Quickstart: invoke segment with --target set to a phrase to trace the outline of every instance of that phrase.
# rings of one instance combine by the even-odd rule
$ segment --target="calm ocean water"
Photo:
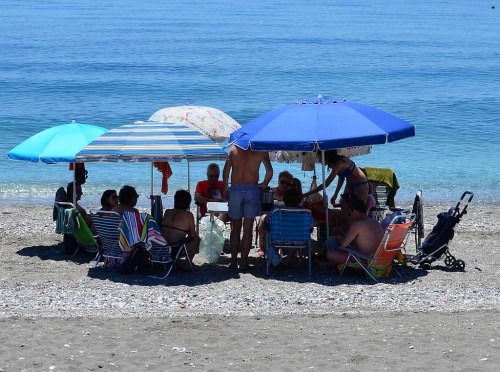
[[[337,2],[314,0],[306,2],[257,0],[240,5],[232,1],[95,1],[59,1],[3,0],[0,5],[0,203],[51,203],[55,189],[72,179],[67,164],[51,165],[9,161],[5,153],[26,138],[48,127],[76,120],[109,128],[147,118],[159,108],[188,104],[217,107],[244,124],[266,111],[297,100],[321,94],[370,104],[403,118],[417,126],[417,136],[394,143],[375,146],[370,155],[355,158],[360,166],[393,167],[401,185],[397,200],[410,201],[417,189],[422,189],[427,200],[438,202],[455,201],[465,189],[476,193],[475,200],[499,205],[500,199],[499,133],[500,115],[500,3],[495,10],[491,1],[361,1]],[[125,183],[137,186],[141,194],[149,194],[150,169],[148,164],[99,163],[86,165],[90,176],[84,187],[83,206],[97,206],[100,193],[107,188],[118,188]],[[187,163],[175,163],[169,189],[187,188]],[[275,164],[275,170],[290,169],[308,186],[312,175],[300,171],[299,165]],[[191,167],[191,188],[204,176],[206,163],[193,163]],[[160,189],[160,175],[155,171],[155,189]]]

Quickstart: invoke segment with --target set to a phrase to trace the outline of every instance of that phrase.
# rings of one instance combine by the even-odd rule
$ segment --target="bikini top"
[[[172,229],[183,232],[187,235],[189,235],[189,229],[187,230],[176,227],[171,225],[167,225],[162,223],[161,226],[164,227],[168,228],[170,230]],[[172,220],[174,219],[175,215],[177,212],[177,210],[175,210],[172,216]]]
[[[356,166],[354,162],[352,162],[351,166],[346,169],[340,174],[339,173],[339,177],[344,179],[349,177],[353,173],[355,166]]]
[[[178,228],[174,226],[162,224],[161,226],[164,227],[171,229],[172,229],[183,232],[186,234],[190,233],[189,232],[189,230],[185,230],[180,228]]]

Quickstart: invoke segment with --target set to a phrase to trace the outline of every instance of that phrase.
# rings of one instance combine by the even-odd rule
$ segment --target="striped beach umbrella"
[[[111,162],[120,161],[131,162],[178,161],[184,160],[191,161],[202,161],[225,160],[227,154],[224,149],[201,133],[187,126],[167,123],[146,122],[142,124],[128,124],[110,130],[103,135],[97,138],[80,151],[76,156],[78,162],[106,161]]]
[[[219,145],[196,130],[187,126],[167,123],[147,122],[139,124],[128,124],[110,130],[90,143],[76,155],[77,162],[96,162],[100,161],[111,162],[123,161],[128,162],[151,162],[151,195],[154,195],[153,184],[153,163],[186,160],[188,164],[188,191],[190,187],[190,172],[189,161],[207,161],[226,160],[227,152]],[[172,172],[164,172],[164,178],[170,176]]]

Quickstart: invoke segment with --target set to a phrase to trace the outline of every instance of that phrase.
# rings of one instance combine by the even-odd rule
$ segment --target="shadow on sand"
[[[40,246],[42,245],[26,247],[19,250],[16,253],[21,256],[30,257],[38,257],[42,260],[65,261],[69,262],[73,262],[80,265],[83,264],[87,264],[95,259],[96,253],[94,252],[80,252],[75,255],[65,253],[62,243],[61,244],[46,246]]]

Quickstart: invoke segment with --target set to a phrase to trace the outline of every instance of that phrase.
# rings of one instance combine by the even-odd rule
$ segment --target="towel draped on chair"
[[[134,245],[141,242],[146,244],[147,249],[149,249],[151,245],[151,240],[161,245],[166,245],[167,243],[161,234],[160,228],[154,219],[150,214],[146,213],[132,212],[127,211],[123,213],[119,227],[120,231],[120,237],[119,242],[121,249],[125,252],[131,252]]]

